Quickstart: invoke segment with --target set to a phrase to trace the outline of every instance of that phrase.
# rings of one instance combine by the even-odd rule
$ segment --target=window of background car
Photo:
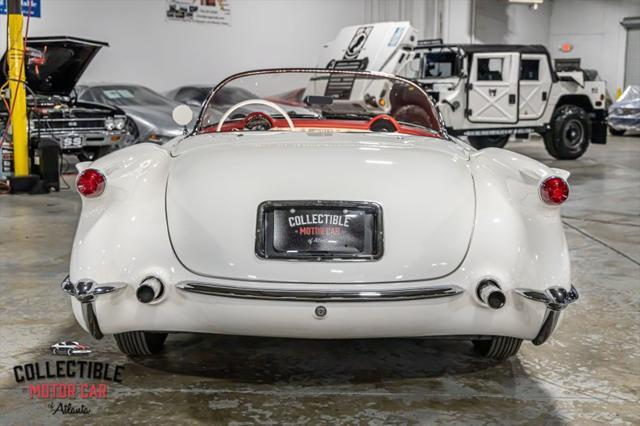
[[[402,69],[397,74],[405,78],[415,80],[421,78],[421,73],[423,57],[420,53],[416,53],[402,65]]]
[[[503,80],[503,58],[478,58],[477,63],[477,81],[499,81]]]
[[[523,59],[521,62],[520,76],[520,80],[535,81],[539,80],[539,67],[540,61],[537,59]]]
[[[147,88],[139,86],[128,86],[102,86],[91,89],[93,95],[97,101],[105,104],[119,106],[126,106],[155,105],[159,106],[164,105],[171,105],[174,103],[167,98]]]
[[[429,53],[423,56],[423,69],[422,78],[445,78],[458,75],[457,56],[455,52],[445,51],[447,52],[439,52]]]

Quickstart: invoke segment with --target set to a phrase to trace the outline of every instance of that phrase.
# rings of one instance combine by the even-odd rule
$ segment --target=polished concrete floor
[[[525,342],[519,356],[506,362],[487,361],[474,356],[470,343],[439,340],[308,341],[197,335],[170,335],[166,352],[150,359],[128,359],[119,353],[111,337],[96,342],[77,326],[70,312],[68,300],[57,287],[65,274],[79,206],[78,196],[71,191],[39,196],[0,196],[0,424],[60,423],[97,424],[169,423],[304,424],[402,424],[406,423],[505,424],[640,424],[640,137],[611,138],[608,146],[592,146],[582,159],[571,162],[552,161],[539,140],[508,144],[508,148],[571,171],[572,196],[563,211],[572,259],[574,280],[581,293],[580,302],[571,307],[561,327],[548,343],[537,347]],[[49,345],[65,339],[76,339],[95,347],[90,359],[125,365],[124,383],[111,386],[107,400],[83,401],[92,414],[80,415],[52,414],[47,401],[29,399],[25,384],[16,384],[11,372],[14,365],[60,358],[48,354]]]

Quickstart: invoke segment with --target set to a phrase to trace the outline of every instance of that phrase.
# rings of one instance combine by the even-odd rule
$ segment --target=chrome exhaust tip
[[[136,296],[139,302],[146,304],[150,303],[159,299],[162,295],[164,291],[164,287],[162,283],[159,279],[153,277],[149,277],[142,281],[138,287],[136,291]]]
[[[498,284],[492,280],[488,279],[480,282],[477,287],[477,295],[481,302],[493,309],[499,309],[503,307],[506,303],[506,299],[505,295],[502,291]]]

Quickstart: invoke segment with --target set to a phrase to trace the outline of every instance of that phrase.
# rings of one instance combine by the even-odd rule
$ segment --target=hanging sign
[[[231,26],[231,12],[228,0],[167,0],[166,19],[174,21],[205,23]]]
[[[34,18],[41,18],[41,0],[31,0],[31,2],[28,0],[22,0],[22,13],[26,17],[30,9],[30,16]],[[7,7],[8,9],[7,2],[10,0],[0,0],[0,14],[5,15],[7,14]],[[31,3],[31,5],[28,4]]]

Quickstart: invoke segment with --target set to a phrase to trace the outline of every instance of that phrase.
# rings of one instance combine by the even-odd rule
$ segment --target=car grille
[[[624,108],[617,108],[613,110],[614,114],[623,116],[640,114],[640,109]]]
[[[77,129],[86,130],[104,130],[105,118],[76,118],[72,119],[66,118],[48,118],[46,119],[37,119],[33,120],[33,123],[37,129],[44,130],[67,130],[72,131]]]

